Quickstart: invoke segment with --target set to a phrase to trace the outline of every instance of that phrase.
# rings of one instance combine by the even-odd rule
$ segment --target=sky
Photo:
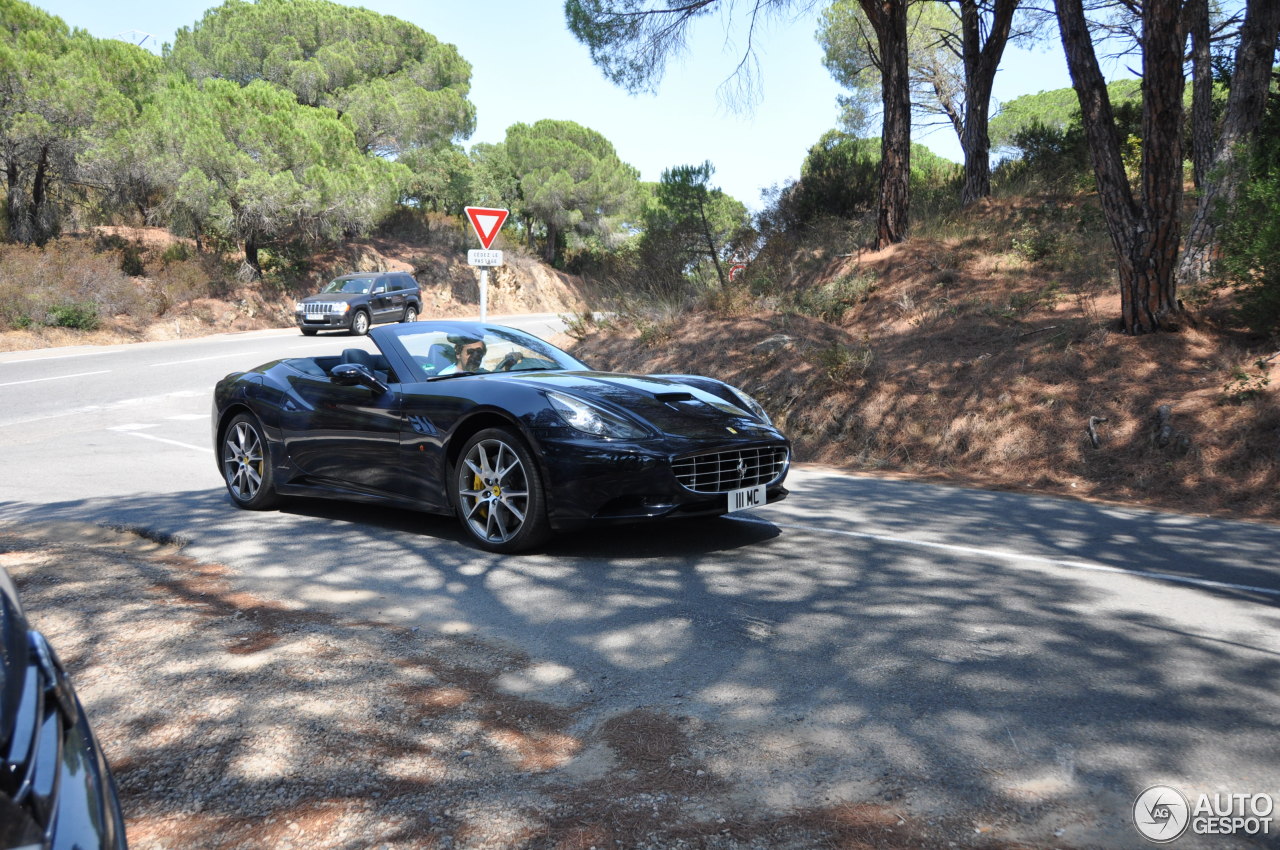
[[[723,85],[743,56],[743,27],[714,13],[698,20],[691,30],[687,54],[671,61],[656,94],[630,95],[607,81],[565,25],[562,0],[365,0],[355,5],[410,21],[445,42],[453,43],[473,66],[471,100],[477,111],[477,131],[462,144],[501,142],[509,125],[546,119],[571,120],[599,132],[614,145],[621,159],[639,169],[642,180],[657,181],[665,168],[710,160],[716,170],[713,183],[757,212],[763,206],[760,191],[797,177],[807,150],[838,123],[837,86],[821,63],[821,51],[814,37],[820,4],[800,17],[773,20],[756,34],[760,94],[751,109],[733,109],[724,96]],[[159,44],[172,42],[178,29],[195,24],[214,3],[208,0],[33,0],[37,6],[98,37],[139,41],[139,32],[152,35],[143,45],[159,52]],[[1008,49],[995,85],[996,102],[1070,85],[1056,37],[1039,50]],[[944,126],[927,133],[915,131],[912,139],[957,162],[963,159],[953,130]]]

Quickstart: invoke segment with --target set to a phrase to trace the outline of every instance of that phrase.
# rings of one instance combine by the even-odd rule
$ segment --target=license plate
[[[763,506],[767,501],[766,488],[763,484],[755,487],[736,490],[728,492],[728,505],[727,512],[733,512]]]

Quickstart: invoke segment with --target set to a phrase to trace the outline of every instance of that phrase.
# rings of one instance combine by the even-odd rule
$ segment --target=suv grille
[[[771,484],[782,477],[788,466],[788,450],[782,446],[768,446],[757,448],[738,449],[702,454],[678,459],[673,464],[673,471],[680,484],[689,490],[700,493],[724,493],[739,489]]]
[[[323,316],[338,310],[338,305],[331,303],[303,303],[304,315],[309,316]]]

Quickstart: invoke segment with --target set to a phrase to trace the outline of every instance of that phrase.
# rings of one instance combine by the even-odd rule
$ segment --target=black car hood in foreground
[[[68,677],[42,635],[28,625],[9,575],[0,569],[0,849],[33,848],[96,850],[103,848],[126,848],[125,829],[113,779]]]
[[[710,439],[740,436],[777,437],[777,431],[724,398],[682,379],[597,372],[522,372],[503,373],[502,378],[546,390],[554,390],[604,404],[663,433],[701,439]]]

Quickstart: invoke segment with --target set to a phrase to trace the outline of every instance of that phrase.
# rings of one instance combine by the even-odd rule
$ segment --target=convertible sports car
[[[213,439],[217,461],[232,500],[243,509],[271,508],[281,495],[316,496],[391,504],[456,516],[478,546],[497,552],[515,552],[538,545],[552,532],[601,523],[726,513],[781,500],[791,447],[758,403],[739,390],[714,379],[688,375],[641,376],[598,372],[539,338],[510,328],[480,323],[439,321],[382,326],[369,335],[379,352],[348,348],[339,355],[279,360],[222,379],[214,392]]]

